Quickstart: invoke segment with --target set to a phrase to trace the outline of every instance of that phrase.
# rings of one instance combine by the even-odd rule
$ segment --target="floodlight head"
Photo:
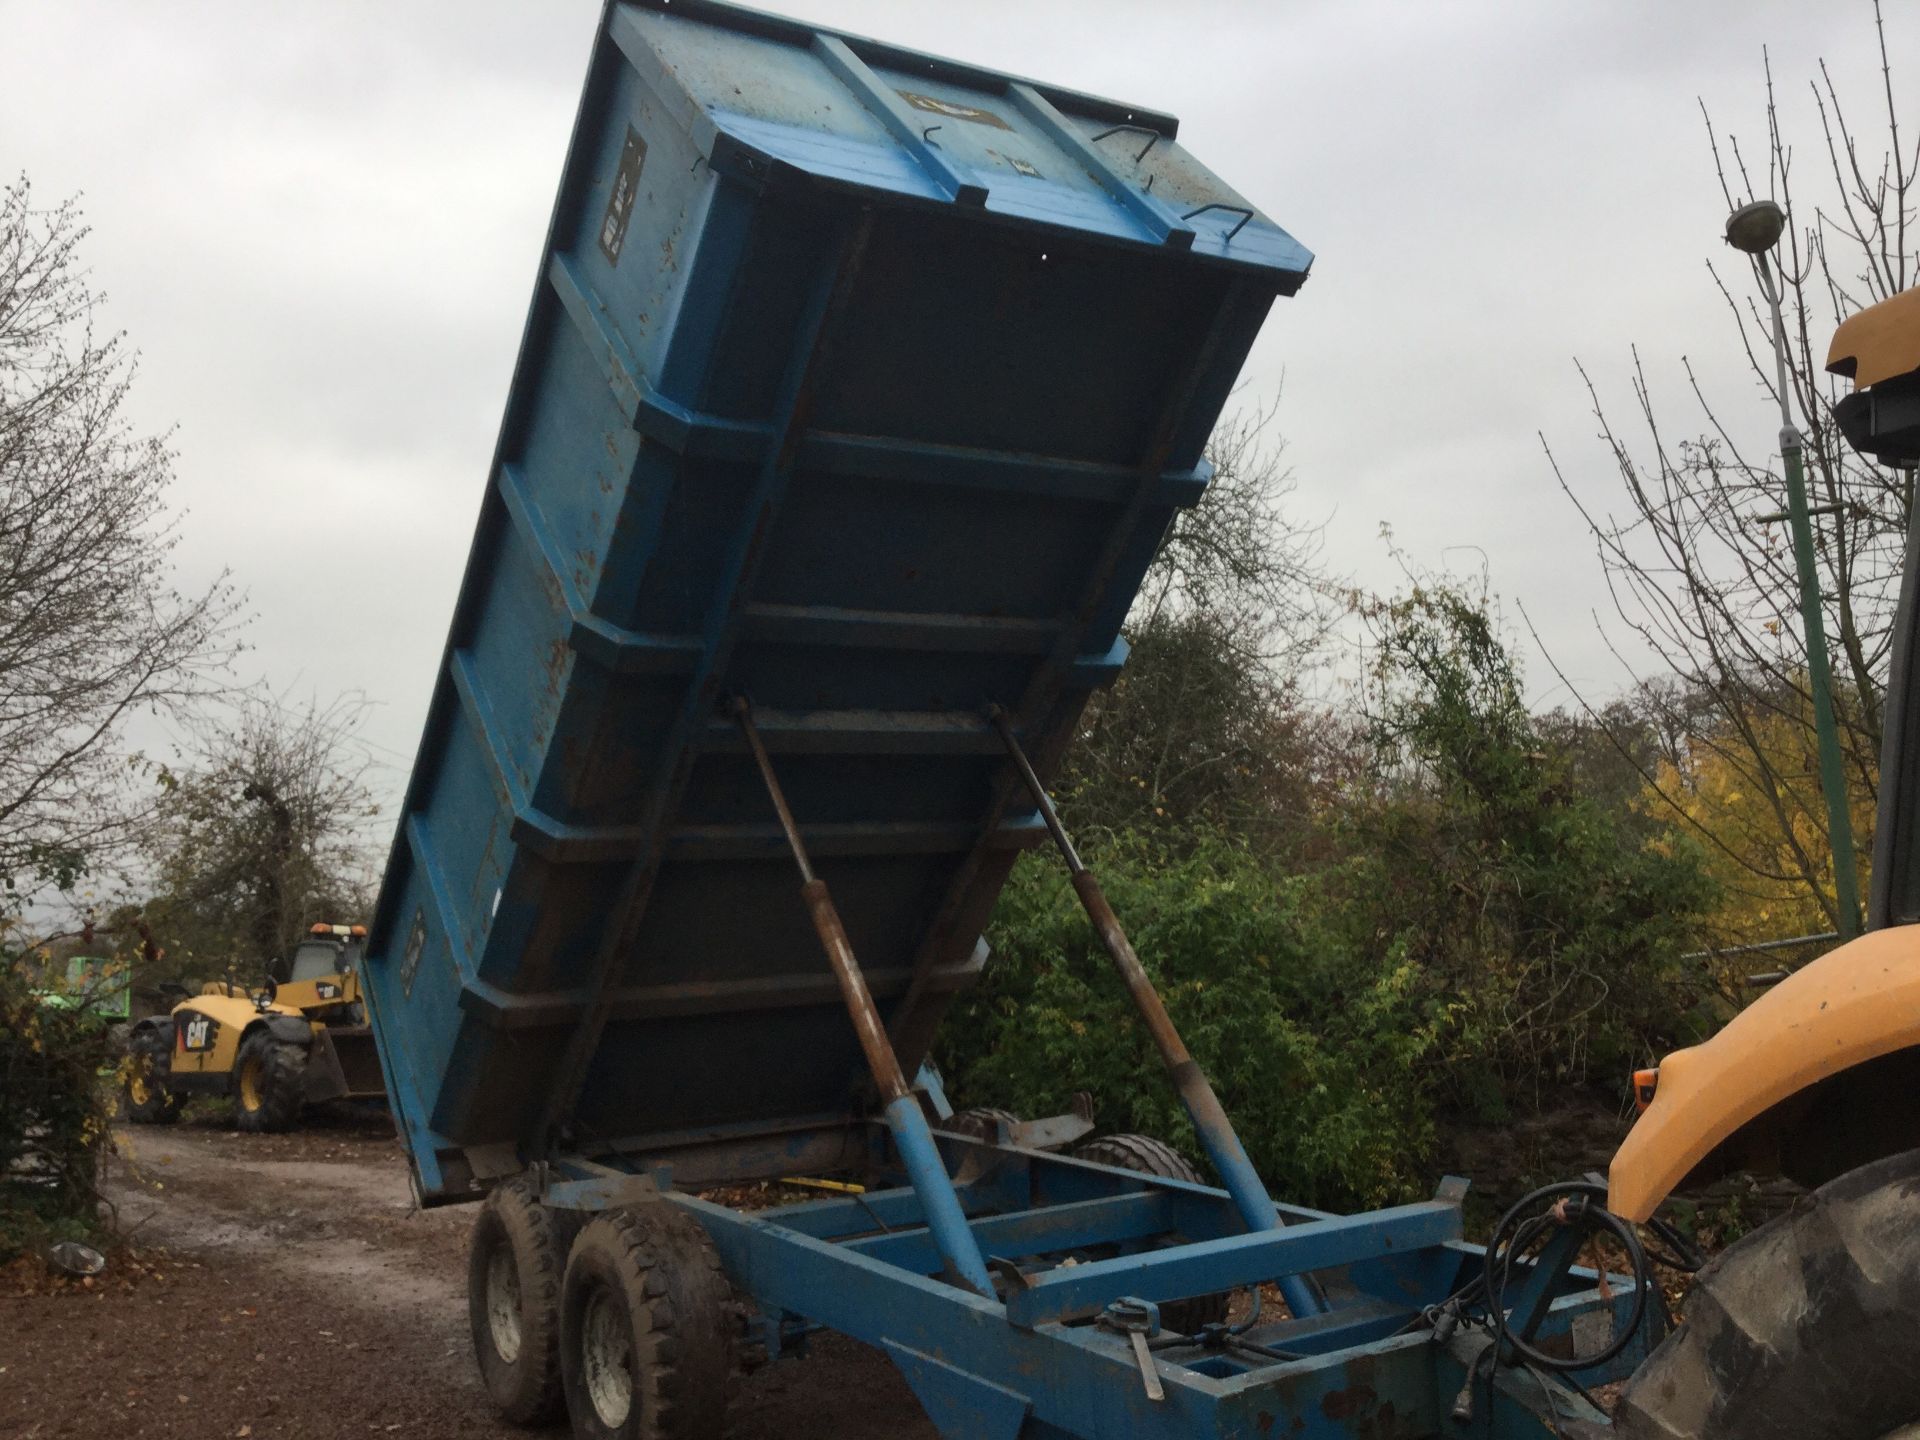
[[[1773,200],[1765,199],[1752,202],[1737,209],[1726,221],[1725,242],[1748,255],[1760,256],[1772,249],[1784,231],[1786,220],[1785,213]]]

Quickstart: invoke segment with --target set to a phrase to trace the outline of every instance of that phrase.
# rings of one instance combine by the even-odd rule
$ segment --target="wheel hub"
[[[502,1246],[495,1250],[489,1261],[486,1286],[486,1312],[490,1337],[495,1350],[502,1361],[509,1365],[516,1362],[522,1346],[521,1317],[521,1296],[517,1270],[510,1247]]]
[[[239,1078],[241,1103],[248,1111],[257,1111],[262,1107],[261,1086],[261,1063],[256,1059],[251,1059],[242,1066]]]
[[[629,1323],[620,1303],[602,1288],[590,1297],[584,1318],[582,1341],[582,1364],[588,1395],[602,1424],[615,1431],[624,1425],[631,1410],[633,1385],[631,1367],[632,1341]]]

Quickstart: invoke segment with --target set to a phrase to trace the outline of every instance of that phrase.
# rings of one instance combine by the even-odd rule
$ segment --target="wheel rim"
[[[130,1102],[135,1106],[144,1106],[149,1102],[150,1090],[147,1081],[147,1061],[137,1058],[130,1071],[127,1082],[127,1091]]]
[[[632,1406],[631,1334],[623,1308],[605,1289],[597,1289],[587,1303],[582,1332],[582,1365],[588,1396],[601,1423],[616,1431],[625,1424]]]
[[[261,1061],[256,1057],[251,1057],[242,1064],[239,1074],[240,1103],[249,1111],[257,1111],[262,1108]]]
[[[516,1267],[510,1247],[502,1246],[495,1250],[489,1261],[486,1285],[486,1311],[491,1341],[501,1360],[510,1365],[516,1361],[521,1349],[520,1289]]]

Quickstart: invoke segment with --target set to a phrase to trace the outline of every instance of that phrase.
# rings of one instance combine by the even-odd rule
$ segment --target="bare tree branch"
[[[1609,420],[1607,403],[1586,367],[1575,362],[1627,508],[1616,518],[1581,491],[1547,449],[1556,480],[1585,520],[1607,578],[1616,623],[1641,644],[1676,688],[1639,689],[1670,723],[1692,726],[1675,760],[1682,776],[1692,756],[1719,766],[1757,796],[1776,831],[1741,861],[1758,880],[1778,881],[1777,860],[1790,860],[1805,888],[1830,910],[1824,809],[1808,763],[1814,744],[1795,560],[1782,526],[1763,518],[1783,508],[1784,487],[1772,456],[1745,454],[1735,436],[1770,434],[1760,409],[1735,419],[1707,393],[1690,358],[1680,360],[1693,415],[1677,433],[1661,422],[1664,410],[1636,346],[1627,382],[1640,437],[1630,440]],[[1915,164],[1905,159],[1884,17],[1875,3],[1887,126],[1879,145],[1864,143],[1824,62],[1809,88],[1826,158],[1814,200],[1796,196],[1792,146],[1765,54],[1765,187],[1790,216],[1778,258],[1787,324],[1788,400],[1804,433],[1826,626],[1836,666],[1836,712],[1849,773],[1869,811],[1875,787],[1892,621],[1912,504],[1908,478],[1864,461],[1847,446],[1831,416],[1840,388],[1823,370],[1826,337],[1845,314],[1904,289],[1920,261],[1914,250]],[[1733,321],[1733,336],[1761,393],[1778,404],[1769,312],[1753,291],[1740,294],[1711,260],[1707,267]],[[1738,138],[1721,131],[1702,102],[1709,157],[1729,210],[1761,192]],[[1679,815],[1686,798],[1652,787]]]
[[[128,848],[148,800],[121,737],[135,711],[177,714],[219,690],[237,644],[239,600],[224,574],[204,589],[183,593],[171,578],[178,519],[167,503],[175,458],[166,435],[142,435],[124,413],[138,368],[121,335],[99,336],[93,326],[104,298],[90,287],[78,253],[87,233],[76,201],[37,211],[24,176],[0,194],[0,875],[17,901],[39,881],[70,882],[84,863],[99,864]]]

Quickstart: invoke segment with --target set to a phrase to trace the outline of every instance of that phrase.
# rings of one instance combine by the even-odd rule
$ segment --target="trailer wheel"
[[[574,1435],[582,1440],[716,1440],[721,1435],[734,1359],[735,1301],[712,1244],[696,1222],[664,1201],[603,1213],[587,1223],[573,1243],[564,1278],[560,1311],[560,1356],[564,1392]]]
[[[1743,1237],[1703,1271],[1686,1303],[1683,1321],[1627,1384],[1616,1415],[1615,1431],[1624,1440],[1797,1440],[1901,1440],[1920,1419],[1920,1353],[1914,1336],[1920,1321],[1920,1150],[1863,1166],[1824,1185],[1792,1212]]]
[[[1163,1142],[1145,1135],[1124,1133],[1102,1137],[1077,1147],[1072,1154],[1077,1158],[1145,1174],[1200,1184],[1206,1181],[1185,1157]],[[1230,1297],[1224,1293],[1177,1301],[1161,1306],[1163,1327],[1181,1334],[1195,1334],[1206,1325],[1226,1321]]]
[[[177,1120],[184,1103],[182,1098],[170,1090],[170,1046],[167,1034],[160,1030],[150,1029],[134,1034],[128,1044],[129,1057],[123,1079],[123,1096],[128,1120],[142,1124],[166,1124]]]
[[[491,1190],[477,1217],[470,1242],[468,1280],[470,1330],[477,1363],[487,1394],[503,1418],[516,1425],[535,1427],[553,1423],[563,1414],[558,1346],[561,1285],[569,1247],[582,1222],[577,1212],[555,1209],[540,1203],[527,1181],[515,1179]]]
[[[251,1133],[280,1132],[296,1126],[304,1100],[306,1048],[294,1042],[277,1040],[263,1027],[244,1039],[237,1054],[231,1083],[238,1129]]]

